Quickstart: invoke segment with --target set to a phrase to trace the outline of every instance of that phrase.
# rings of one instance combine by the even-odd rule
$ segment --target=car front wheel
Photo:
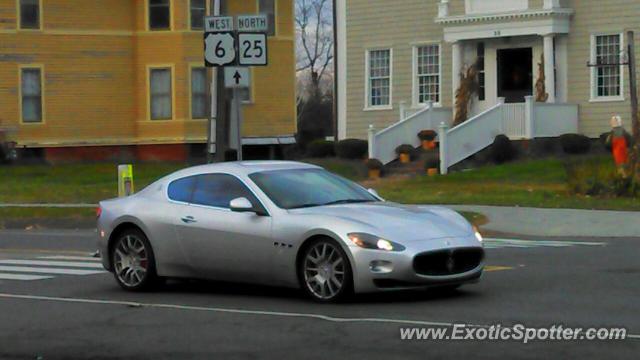
[[[154,255],[150,244],[146,236],[139,230],[135,229],[126,230],[119,235],[112,249],[111,256],[115,279],[121,287],[127,290],[136,291],[146,290],[152,287],[157,281]]]
[[[334,241],[330,239],[324,239],[316,242],[305,248],[303,252],[299,270],[301,286],[304,290],[312,299],[322,302],[332,302],[343,298],[352,291],[352,272],[348,257],[342,248]]]

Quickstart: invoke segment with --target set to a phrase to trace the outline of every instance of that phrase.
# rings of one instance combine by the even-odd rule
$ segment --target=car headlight
[[[478,227],[474,225],[473,227],[474,231],[474,234],[476,238],[479,242],[483,242],[483,238],[479,231],[479,229]]]
[[[349,233],[348,237],[353,243],[362,248],[379,250],[388,251],[401,251],[406,250],[404,246],[399,244],[370,234],[364,233]]]

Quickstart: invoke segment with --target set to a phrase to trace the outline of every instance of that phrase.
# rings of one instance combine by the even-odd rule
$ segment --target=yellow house
[[[0,0],[0,126],[15,129],[14,137],[20,147],[31,148],[50,159],[99,159],[122,158],[181,160],[204,151],[207,129],[207,79],[203,56],[203,20],[211,0]],[[264,13],[270,18],[268,66],[252,68],[251,88],[243,93],[243,145],[254,145],[249,153],[258,156],[265,148],[293,142],[296,129],[294,27],[294,0],[228,0],[222,2],[225,13],[233,15]]]

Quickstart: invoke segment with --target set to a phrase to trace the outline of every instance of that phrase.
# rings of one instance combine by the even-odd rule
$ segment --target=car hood
[[[374,203],[350,204],[323,206],[293,210],[297,214],[330,216],[338,218],[371,228],[375,231],[374,235],[386,238],[393,241],[402,242],[451,237],[459,237],[472,235],[472,229],[469,223],[457,213],[447,208],[436,206],[426,206],[404,205],[388,202],[378,202]]]

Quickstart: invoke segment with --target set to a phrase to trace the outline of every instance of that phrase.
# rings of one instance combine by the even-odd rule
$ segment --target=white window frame
[[[201,28],[193,28],[192,19],[192,4],[193,0],[189,0],[188,3],[187,11],[188,23],[188,30],[191,31],[196,32],[200,32],[204,31],[204,19],[203,22],[203,27]],[[209,0],[205,0],[204,3],[205,5],[204,12],[205,18],[209,12],[209,5],[210,1]]]
[[[18,101],[20,120],[20,125],[38,125],[45,124],[46,115],[45,108],[45,70],[43,64],[23,64],[18,66],[18,90],[19,94]],[[40,73],[40,121],[25,121],[23,114],[23,100],[22,79],[24,70],[38,70]]]
[[[38,4],[38,28],[23,28],[22,22],[21,5],[21,0],[16,0],[16,25],[18,31],[39,31],[43,30],[43,5],[42,0],[37,0]]]
[[[412,101],[413,107],[422,107],[427,104],[424,102],[420,102],[418,72],[418,49],[422,47],[431,46],[438,46],[438,83],[439,91],[438,95],[439,101],[432,104],[435,106],[441,106],[442,102],[442,94],[443,96],[442,87],[442,43],[434,41],[432,42],[422,42],[413,44],[412,49]]]
[[[597,93],[598,90],[597,85],[597,67],[591,67],[590,76],[590,102],[608,102],[623,101],[625,100],[624,91],[625,87],[624,78],[624,70],[625,66],[620,64],[620,95],[616,96],[598,96]],[[620,40],[620,45],[621,51],[624,51],[626,46],[624,39],[624,32],[613,32],[609,33],[595,33],[591,34],[590,54],[591,64],[596,64],[596,57],[597,48],[596,50],[597,37],[602,36],[613,36],[618,35]]]
[[[146,66],[147,82],[147,121],[156,122],[171,121],[176,118],[176,103],[175,84],[176,86],[175,77],[175,68],[174,64],[151,64]],[[170,70],[171,90],[170,94],[171,98],[171,117],[166,119],[162,118],[154,119],[152,117],[152,109],[151,111],[152,101],[151,74],[152,70]]]
[[[375,47],[371,48],[367,48],[365,51],[365,82],[364,105],[364,111],[389,110],[393,110],[393,48],[389,47]],[[370,53],[373,51],[389,51],[389,104],[385,105],[371,105],[370,98]]]
[[[208,77],[207,76],[207,69],[204,64],[196,63],[190,63],[188,69],[189,73],[188,74],[189,83],[188,81],[189,91],[189,120],[200,120],[207,119],[207,93],[206,89],[208,85],[207,82]],[[194,96],[192,83],[193,79],[193,69],[204,69],[205,75],[205,117],[194,117],[193,110],[193,104]]]

